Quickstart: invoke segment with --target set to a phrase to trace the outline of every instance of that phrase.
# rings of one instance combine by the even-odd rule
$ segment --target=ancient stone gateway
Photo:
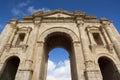
[[[46,76],[48,60],[48,54],[50,50],[56,47],[61,47],[65,49],[69,52],[70,59],[71,75],[71,79],[74,80],[120,80],[120,36],[119,34],[112,23],[105,18],[101,18],[99,21],[96,17],[96,16],[91,15],[87,15],[86,13],[78,11],[72,12],[70,12],[62,10],[55,10],[53,11],[45,12],[41,11],[33,13],[31,16],[26,16],[22,19],[24,20],[13,19],[7,23],[1,35],[0,36],[0,80],[46,80]]]

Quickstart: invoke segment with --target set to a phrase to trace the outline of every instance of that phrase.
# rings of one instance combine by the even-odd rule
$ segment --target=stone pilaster
[[[12,33],[8,42],[6,46],[6,51],[9,51],[11,47],[16,33],[17,29],[17,27],[14,27]]]
[[[115,36],[115,35],[111,28],[112,27],[110,22],[106,20],[102,20],[103,27],[104,27],[110,39],[113,44],[113,48],[114,47],[117,54],[120,60],[120,43]]]
[[[98,75],[97,77],[95,74],[96,74],[94,70],[94,66],[91,50],[90,52],[89,43],[88,43],[85,33],[86,35],[84,27],[84,23],[82,19],[83,18],[79,18],[77,21],[78,28],[80,33],[81,44],[82,46],[83,52],[85,63],[85,74],[86,80],[101,80]]]
[[[44,58],[43,53],[44,55],[44,42],[38,42],[37,44],[37,48],[35,61],[34,70],[32,80],[44,80],[44,69],[45,67],[44,66],[45,62],[43,58]]]
[[[39,29],[40,25],[41,27],[41,19],[37,22],[35,22],[34,27],[31,31],[31,29],[28,29],[28,33],[27,31],[24,41],[25,44],[30,44],[28,46],[28,50],[26,52],[27,54],[25,55],[29,55],[27,57],[27,60],[29,57],[30,61],[33,57],[33,54],[35,47],[38,36],[39,31],[38,33]],[[29,39],[28,37],[29,35]],[[27,41],[28,41],[28,42],[27,43]]]
[[[23,44],[27,44],[28,38],[30,34],[31,30],[32,29],[28,29],[28,31],[26,33],[25,38]],[[39,26],[38,25],[38,27],[39,27]]]
[[[104,27],[102,26],[101,25],[101,29],[104,36],[105,41],[106,39],[107,44],[108,45],[106,45],[110,52],[112,53],[113,51],[113,45],[110,40],[106,32]]]
[[[47,75],[48,63],[48,59],[49,57],[44,55],[43,59],[44,58],[43,60],[45,61],[45,66],[41,66],[44,67],[40,69],[46,68],[44,69],[46,70],[42,70],[44,71],[40,73],[43,74],[44,78],[43,80],[47,80]],[[45,50],[44,53],[45,55]],[[43,63],[44,65],[44,62]]]
[[[16,32],[17,28],[15,27],[12,32],[10,39],[9,38],[8,44],[11,45]]]
[[[87,62],[88,64],[89,60],[91,63],[92,59],[91,56],[91,52],[89,48],[89,44],[86,37],[84,27],[84,22],[81,20],[80,19],[77,23],[80,34],[81,42],[82,47],[85,60],[86,66],[88,66]]]
[[[87,32],[90,39],[90,46],[92,53],[95,53],[95,49],[97,48],[95,48],[97,45],[93,37],[92,32],[91,33],[89,29],[87,29]]]
[[[2,74],[2,70],[4,65],[3,63],[0,63],[0,76]]]
[[[73,74],[73,79],[78,80],[85,80],[84,73],[84,68],[85,68],[84,64],[84,60],[82,52],[81,45],[79,41],[75,42],[73,42],[74,52],[75,60],[76,64],[76,68],[74,69],[76,69],[76,73]],[[73,72],[75,72],[74,70]],[[75,67],[75,66],[74,65],[74,67]]]
[[[25,69],[19,69],[17,72],[16,77],[15,75],[15,80],[31,80],[32,75],[30,75],[34,72],[33,71],[32,69],[28,69],[24,68]],[[25,65],[25,67],[26,67],[26,66]]]
[[[93,70],[89,70],[85,71],[85,75],[86,79],[84,80],[103,80],[102,77],[102,75],[99,70],[91,69]]]
[[[13,41],[12,45],[15,46],[18,38],[19,36],[19,34],[17,32]]]
[[[15,26],[16,28],[17,21],[19,20],[15,19],[13,19],[8,23],[7,24],[4,29],[1,35],[2,40],[1,38],[0,41],[0,57],[2,55],[3,51],[4,50],[6,45],[9,40],[10,36],[12,35],[12,31]]]
[[[28,33],[26,35],[24,42],[25,45],[26,43],[28,39],[28,44],[29,44],[28,47],[27,51],[26,52],[26,56],[25,54],[26,57],[25,62],[25,66],[27,66],[26,69],[32,69],[33,62],[33,58],[35,51],[36,46],[35,48],[37,37],[38,39],[38,32],[41,22],[40,23],[41,20],[38,21],[40,22],[35,23],[34,29],[31,31],[31,35],[30,36],[30,31],[28,31]],[[29,80],[30,78],[33,74],[33,72],[32,74],[31,71],[24,73],[28,75],[24,80]],[[28,37],[29,35],[29,41],[28,38]],[[35,78],[35,80],[36,80],[36,79]]]

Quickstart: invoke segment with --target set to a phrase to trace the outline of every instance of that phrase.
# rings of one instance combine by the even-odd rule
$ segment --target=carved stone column
[[[44,54],[43,56],[44,52],[44,42],[39,42],[38,41],[37,46],[36,58],[35,62],[33,75],[32,80],[44,80],[44,70],[45,66],[44,65],[45,63],[44,58]]]
[[[97,45],[93,37],[92,32],[89,31],[91,30],[87,29],[87,32],[90,39],[90,46],[92,53],[95,53],[95,50]]]
[[[14,27],[10,38],[8,42],[8,45],[11,45],[16,32],[17,28],[15,26],[15,29]]]
[[[83,51],[83,53],[85,61],[85,76],[86,80],[102,80],[97,76],[95,74],[95,70],[92,56],[89,46],[89,43],[88,43],[85,33],[86,35],[84,27],[84,23],[82,19],[83,18],[79,18],[77,21],[78,28],[80,33],[81,43]]]
[[[92,61],[91,55],[91,52],[89,48],[89,44],[87,43],[87,39],[85,33],[84,27],[82,26],[84,26],[84,22],[82,21],[78,21],[78,23],[77,23],[80,34],[81,42],[84,56],[85,60],[86,64],[85,62],[86,66],[90,66],[91,65],[87,65],[89,64],[87,63]],[[88,68],[89,68],[90,67],[88,67]]]
[[[105,41],[106,39],[107,44],[108,45],[106,45],[110,52],[112,53],[113,51],[113,45],[110,40],[106,32],[104,27],[102,26],[101,25],[101,29],[104,36]]]
[[[31,31],[31,29],[27,29],[29,30],[26,32],[25,38],[23,44],[25,45],[26,44]]]
[[[16,33],[13,41],[12,45],[15,46],[18,38],[19,37],[19,33]]]
[[[17,31],[17,27],[13,27],[13,30],[9,40],[6,46],[6,48],[7,50],[5,51],[9,51],[12,45],[15,35],[16,31]]]
[[[17,73],[15,77],[15,80],[31,80],[31,77],[33,76],[29,75],[33,73],[32,69],[28,69],[24,68],[25,69],[18,69]]]
[[[36,46],[36,41],[38,37],[38,31],[41,23],[39,22],[37,23],[36,23],[34,28],[32,32],[31,31],[31,35],[29,35],[29,33],[30,31],[27,33],[25,38],[24,45],[27,41],[27,39],[28,41],[28,45],[29,43],[28,48],[26,52],[26,53],[25,57],[26,55],[25,65],[27,69],[32,69],[33,62],[33,57],[35,53],[36,49],[35,44]],[[29,73],[25,73],[29,76],[25,79],[23,80],[29,80],[30,78],[33,74],[33,72],[32,74],[30,70]],[[29,40],[28,40],[28,36],[29,36]],[[33,79],[36,80],[38,79]],[[34,70],[32,70],[32,71],[33,71]]]
[[[1,38],[0,42],[0,57],[2,54],[3,50],[4,50],[6,45],[9,40],[10,37],[12,33],[13,27],[17,27],[16,26],[18,20],[17,19],[13,19],[5,26],[5,29],[4,29],[2,34],[1,35],[2,40]]]
[[[115,36],[114,33],[111,28],[112,27],[110,22],[106,21],[102,21],[102,23],[110,39],[113,44],[114,49],[115,47],[115,51],[116,51],[119,58],[120,60],[120,43]]]
[[[75,60],[76,64],[75,62],[76,66],[74,65],[75,70],[76,69],[76,73],[73,73],[73,77],[72,75],[73,79],[74,80],[85,80],[84,73],[85,66],[84,65],[84,60],[82,52],[81,45],[79,41],[75,42],[73,42],[74,52]],[[75,72],[74,70],[73,72]],[[75,67],[76,67],[77,68],[75,68]]]
[[[24,40],[21,45],[23,49],[23,52],[25,52],[28,46],[27,41],[28,43],[28,39],[31,31],[31,28],[27,28],[29,29],[25,32],[25,36]],[[33,43],[36,43],[34,41],[35,41],[32,37],[33,41]],[[31,35],[35,37],[36,35]],[[38,25],[38,27],[39,27],[39,26]],[[35,39],[36,39],[37,38],[35,38]],[[32,45],[32,42],[31,43]],[[29,61],[29,60],[28,59],[28,61]]]

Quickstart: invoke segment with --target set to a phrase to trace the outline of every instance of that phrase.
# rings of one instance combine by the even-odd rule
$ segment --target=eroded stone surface
[[[97,16],[88,15],[80,11],[70,12],[62,10],[53,10],[55,11],[43,12],[39,11],[30,16],[25,16],[21,21],[17,19],[13,19],[8,23],[6,24],[5,28],[0,36],[0,80],[4,80],[8,79],[10,80],[14,80],[14,78],[10,79],[10,75],[12,72],[16,73],[11,75],[13,76],[14,74],[15,79],[16,80],[46,80],[47,64],[48,56],[48,52],[55,47],[62,47],[66,49],[70,54],[71,70],[71,74],[72,80],[119,80],[120,78],[120,46],[120,39],[119,34],[114,26],[111,22],[104,18],[103,18],[99,20],[95,17]],[[19,58],[20,62],[15,64],[19,66],[16,70],[16,67],[11,63],[11,59],[16,61],[15,57]],[[7,72],[6,69],[6,65],[10,65],[8,66],[7,67]],[[3,78],[7,76],[9,78]],[[110,79],[109,76],[113,76]],[[106,68],[105,70],[103,69]]]

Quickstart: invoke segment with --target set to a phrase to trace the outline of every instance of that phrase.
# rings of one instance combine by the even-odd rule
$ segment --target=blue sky
[[[60,59],[63,63],[65,59],[69,60],[69,53],[67,52],[68,51],[62,48],[55,48],[53,49],[49,52],[49,59],[53,61],[54,63],[55,61],[55,64],[59,63]],[[58,57],[56,59],[56,56],[60,56]]]
[[[22,17],[26,15],[30,15],[34,12],[40,10],[47,11],[51,10],[60,9],[67,10],[72,12],[76,10],[80,10],[81,11],[86,12],[86,14],[95,15],[100,19],[100,18],[105,17],[109,19],[109,20],[113,22],[118,31],[120,32],[120,0],[1,0],[0,5],[0,32],[1,32],[7,22],[11,20],[9,19],[15,18],[22,19]]]
[[[39,10],[48,11],[56,9],[60,9],[67,10],[72,12],[76,10],[82,11],[87,13],[85,14],[96,15],[98,18],[99,19],[103,17],[107,18],[114,23],[114,24],[119,32],[120,32],[120,0],[0,0],[0,32],[1,32],[5,25],[10,19],[15,18],[22,19],[22,17],[26,15],[30,15],[34,12]],[[58,70],[63,71],[67,68],[69,68],[64,65],[69,64],[69,61],[65,61],[69,59],[68,56],[69,58],[67,51],[63,50],[65,49],[59,49],[59,48],[54,50],[49,54],[53,57],[50,57],[50,61],[49,61],[51,66],[53,66],[53,68],[48,67],[50,68],[50,74],[52,69],[53,71],[53,72]],[[51,80],[59,79],[58,77],[54,77],[49,74],[50,76],[50,78],[46,80],[52,79]],[[59,58],[55,58],[57,55],[58,54],[59,54]],[[62,61],[60,63],[59,59],[61,59],[62,57]],[[56,68],[57,65],[60,65],[59,68]],[[66,80],[66,78],[65,78],[61,80]],[[67,78],[67,80],[71,80],[69,79]],[[54,53],[58,53],[56,54]],[[63,68],[64,66],[64,70]],[[54,75],[53,73],[52,75]]]
[[[78,10],[85,12],[88,14],[92,14],[97,16],[98,18],[105,17],[112,21],[120,33],[120,27],[119,29],[120,21],[120,0],[1,0],[0,5],[0,31],[1,31],[6,23],[7,22],[12,18],[17,18],[21,19],[23,16],[27,15],[31,15],[32,13],[32,11],[43,10],[49,10],[60,9],[64,9],[69,11],[73,11]]]

